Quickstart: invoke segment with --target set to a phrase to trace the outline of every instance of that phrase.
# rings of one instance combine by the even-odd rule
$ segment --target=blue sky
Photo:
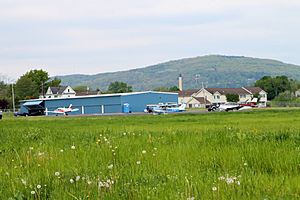
[[[30,69],[45,69],[50,75],[77,74],[92,74],[136,68],[176,59],[212,54],[235,55],[277,59],[289,63],[300,64],[300,39],[300,1],[294,0],[285,1],[281,0],[253,0],[248,2],[233,0],[162,0],[158,1],[134,0],[111,1],[93,0],[0,0],[0,76],[8,76],[15,79]]]

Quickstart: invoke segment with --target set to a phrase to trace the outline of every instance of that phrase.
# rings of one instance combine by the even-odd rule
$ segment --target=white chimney
[[[182,91],[183,89],[182,75],[180,74],[179,73],[178,84],[179,91]]]

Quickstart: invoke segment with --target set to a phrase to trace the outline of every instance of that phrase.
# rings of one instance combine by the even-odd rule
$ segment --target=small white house
[[[47,90],[46,95],[45,93],[45,98],[57,98],[61,97],[64,98],[73,97],[77,94],[76,93],[70,86],[60,86],[58,87],[49,87]]]

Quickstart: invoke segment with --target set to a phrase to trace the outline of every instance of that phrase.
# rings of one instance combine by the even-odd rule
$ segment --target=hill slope
[[[87,85],[93,88],[99,88],[105,91],[110,83],[116,81],[122,81],[127,83],[132,86],[135,91],[150,90],[154,88],[163,86],[168,87],[177,85],[177,78],[180,73],[183,75],[183,85],[184,89],[201,88],[202,81],[206,87],[238,87],[251,85],[257,80],[266,75],[285,75],[291,78],[300,79],[300,66],[288,64],[279,61],[267,59],[261,59],[237,56],[229,56],[212,55],[208,56],[205,56],[171,61],[143,68],[133,69],[132,70],[109,73],[102,73],[94,75],[76,75],[56,76],[61,79],[63,85],[72,85],[70,86]]]

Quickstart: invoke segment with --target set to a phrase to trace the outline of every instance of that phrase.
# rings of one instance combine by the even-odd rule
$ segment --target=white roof
[[[89,95],[82,96],[66,97],[48,98],[33,99],[27,100],[22,100],[21,102],[33,101],[40,100],[48,100],[46,101],[53,100],[72,99],[86,98],[97,97],[102,97],[119,96],[124,96],[140,94],[152,93],[165,94],[169,94],[178,95],[178,93],[168,92],[149,91],[144,91],[142,92],[137,92],[121,93],[107,94]]]

